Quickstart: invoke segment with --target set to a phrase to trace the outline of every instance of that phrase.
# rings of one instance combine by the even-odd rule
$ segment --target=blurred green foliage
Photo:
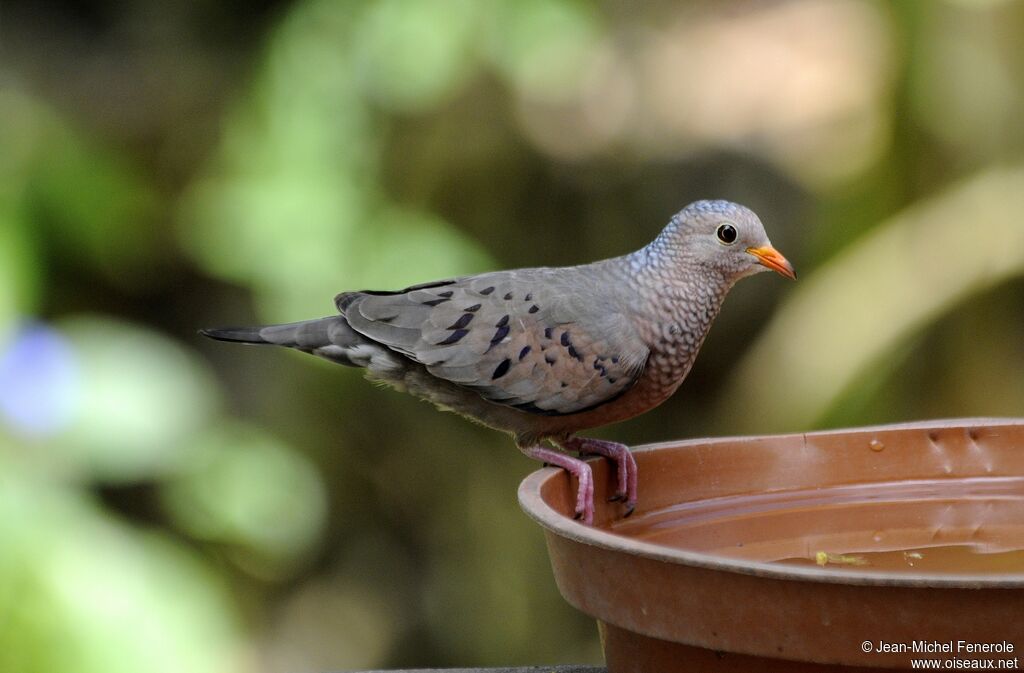
[[[600,658],[595,629],[556,595],[539,532],[515,508],[515,485],[533,467],[504,437],[360,381],[357,373],[296,354],[209,344],[194,334],[203,325],[294,320],[332,313],[335,292],[362,287],[384,288],[504,266],[570,264],[625,252],[645,244],[676,209],[696,198],[729,198],[752,206],[801,275],[795,286],[762,276],[735,289],[690,378],[674,399],[644,417],[598,433],[633,443],[709,434],[795,430],[926,417],[1021,413],[1024,402],[1024,202],[1024,3],[1008,0],[630,3],[571,0],[384,0],[155,3],[53,3],[42,9],[5,6],[0,26],[0,359],[0,671],[272,671],[589,661]]]
[[[4,627],[0,632],[0,668],[5,671],[72,670],[126,672],[142,670],[215,672],[235,669],[243,643],[238,614],[224,582],[202,557],[165,534],[116,519],[91,496],[62,487],[5,458],[0,478],[0,530],[5,544],[0,549],[0,595]]]

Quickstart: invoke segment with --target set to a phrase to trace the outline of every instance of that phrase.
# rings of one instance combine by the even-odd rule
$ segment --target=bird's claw
[[[583,505],[578,505],[574,513],[573,519],[577,521],[582,521],[583,524],[589,526],[593,524],[593,520],[594,512],[592,503],[589,502]]]
[[[570,437],[563,445],[566,449],[577,451],[581,458],[594,455],[606,457],[612,461],[616,470],[617,488],[615,494],[608,498],[608,502],[624,502],[626,507],[625,516],[632,514],[635,509],[637,501],[637,467],[633,455],[625,445],[603,440]]]
[[[528,456],[549,465],[560,467],[576,477],[578,482],[576,502],[574,512],[574,520],[581,520],[584,525],[592,525],[594,514],[594,487],[592,470],[585,462],[561,452],[539,446],[523,447],[524,453]]]

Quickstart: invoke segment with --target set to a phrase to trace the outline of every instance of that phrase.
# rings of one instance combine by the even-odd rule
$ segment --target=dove
[[[199,330],[202,335],[223,341],[284,346],[349,366],[365,369],[368,377],[512,435],[517,446],[529,457],[566,470],[577,480],[575,517],[590,526],[594,515],[594,479],[585,456],[602,455],[615,463],[616,490],[612,500],[621,501],[628,517],[638,501],[638,469],[627,445],[577,435],[581,431],[629,419],[660,405],[674,393],[688,374],[729,290],[740,279],[768,269],[795,280],[793,266],[772,246],[758,217],[744,206],[721,200],[696,201],[675,214],[654,241],[633,253],[579,266],[506,270],[428,282],[392,291],[368,290],[343,292],[335,297],[336,315],[289,324]]]

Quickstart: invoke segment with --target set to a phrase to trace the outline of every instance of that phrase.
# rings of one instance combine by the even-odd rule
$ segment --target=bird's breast
[[[642,321],[641,331],[650,351],[642,382],[637,383],[646,389],[646,397],[662,401],[676,391],[691,368],[717,314],[721,304],[721,296],[716,292],[691,292],[683,294],[673,293],[662,294],[650,308],[647,319]]]

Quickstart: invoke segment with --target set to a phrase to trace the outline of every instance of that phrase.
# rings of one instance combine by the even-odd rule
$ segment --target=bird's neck
[[[635,296],[644,298],[636,308],[648,321],[653,331],[650,336],[658,341],[685,339],[699,347],[711,326],[735,280],[725,276],[721,271],[698,264],[677,252],[671,255],[651,245],[627,256],[630,272],[629,282],[633,285]]]
[[[669,246],[659,246],[660,237],[647,246],[625,257],[631,279],[638,288],[686,303],[690,302],[720,304],[737,279],[729,277],[720,269],[704,264]]]

